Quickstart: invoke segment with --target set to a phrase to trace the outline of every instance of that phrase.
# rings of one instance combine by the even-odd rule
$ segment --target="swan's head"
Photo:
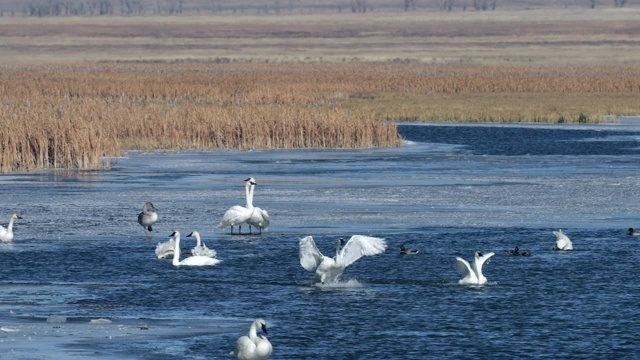
[[[339,239],[339,241],[340,245],[344,245],[344,240],[341,236]]]
[[[197,232],[199,231],[195,231],[191,232],[188,236],[187,234],[187,237],[198,237],[201,235]]]
[[[476,251],[475,254],[475,258],[477,259],[483,256],[483,255],[480,251]]]
[[[260,318],[258,319],[256,319],[253,324],[256,328],[261,328],[264,333],[268,335],[267,329],[266,326],[266,321]]]
[[[248,185],[256,185],[256,182],[254,178],[252,177],[248,178],[244,180]]]
[[[16,213],[14,213],[13,215],[12,213],[11,219],[14,220],[18,219],[22,219],[22,217]]]
[[[180,233],[177,231],[173,231],[170,236],[171,237],[176,237],[180,236]]]

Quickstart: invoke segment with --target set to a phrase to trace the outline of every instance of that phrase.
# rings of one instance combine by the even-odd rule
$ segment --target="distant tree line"
[[[35,17],[56,16],[103,16],[126,15],[179,15],[185,13],[198,13],[207,12],[216,14],[253,12],[257,14],[291,14],[295,12],[306,13],[317,11],[329,12],[333,11],[359,13],[365,13],[374,11],[374,6],[389,9],[402,9],[406,12],[435,7],[442,11],[454,11],[457,7],[465,11],[470,8],[476,11],[495,10],[499,4],[497,0],[383,0],[326,0],[322,1],[306,0],[173,0],[30,0],[26,1],[16,0],[16,4],[11,11],[12,16],[15,10],[22,11],[23,15]],[[624,7],[629,0],[613,0],[613,5],[617,8]],[[596,8],[596,0],[586,0],[589,8]],[[0,5],[0,16],[4,15],[4,9]]]

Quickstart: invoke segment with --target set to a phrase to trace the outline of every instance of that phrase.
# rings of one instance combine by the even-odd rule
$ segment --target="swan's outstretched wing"
[[[299,245],[299,251],[300,263],[303,268],[309,271],[313,270],[323,261],[323,256],[317,247],[311,235],[300,240]]]
[[[571,240],[560,230],[558,231],[553,231],[553,233],[556,237],[556,243],[555,245],[557,249],[562,250],[571,250],[572,248]]]
[[[341,257],[341,265],[345,267],[348,266],[363,256],[370,256],[379,254],[385,251],[387,245],[384,239],[360,235],[353,235],[349,240],[340,253]]]
[[[475,275],[472,270],[470,265],[465,259],[458,257],[456,257],[456,269],[463,277],[467,277],[471,274]]]
[[[495,255],[494,251],[489,253],[484,254],[478,258],[478,273],[481,274],[483,265],[489,258]]]
[[[170,239],[169,241],[163,243],[159,243],[157,244],[155,252],[158,259],[163,259],[169,256],[173,256],[174,253],[175,245],[174,239]]]

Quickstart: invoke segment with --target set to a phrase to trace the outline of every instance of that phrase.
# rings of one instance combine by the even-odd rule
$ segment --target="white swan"
[[[7,242],[8,242],[12,241],[14,236],[13,231],[13,227],[14,221],[18,219],[22,219],[22,217],[15,213],[11,215],[8,225],[6,229],[2,226],[0,224],[0,241]]]
[[[157,210],[151,202],[146,202],[143,206],[143,211],[138,214],[138,222],[145,230],[150,232],[154,230],[152,230],[152,225],[156,223],[158,219],[158,215],[155,211]]]
[[[195,237],[197,242],[196,246],[192,249],[192,255],[197,256],[204,256],[212,258],[216,257],[217,252],[213,249],[208,248],[201,240],[199,232],[195,231],[186,236],[189,237]]]
[[[236,359],[245,360],[261,360],[268,359],[273,350],[272,346],[267,337],[257,333],[257,329],[259,326],[266,335],[267,333],[266,322],[262,319],[256,319],[251,325],[248,336],[243,336],[237,339],[235,345],[235,351],[230,352],[229,355]]]
[[[571,241],[562,231],[563,230],[559,230],[557,231],[553,231],[553,233],[556,237],[556,241],[554,245],[553,250],[559,250],[566,251],[573,250],[572,242]]]
[[[158,243],[155,250],[156,255],[158,259],[166,259],[172,256],[173,256],[175,247],[175,241],[172,237],[167,241],[162,243]]]
[[[252,180],[251,184],[249,198],[247,202],[248,206],[247,207],[252,209],[251,217],[246,221],[250,225],[249,228],[251,234],[251,225],[259,229],[259,234],[261,234],[262,230],[267,230],[269,226],[270,222],[270,218],[268,212],[258,207],[254,207],[253,202],[255,185],[257,184],[253,178],[250,179]]]
[[[249,178],[245,180],[245,185],[246,207],[238,205],[233,206],[226,211],[218,225],[218,228],[224,228],[230,225],[231,229],[231,233],[233,236],[233,227],[237,224],[239,228],[238,233],[239,235],[241,232],[241,225],[245,223],[251,216],[253,207],[251,203],[250,196],[250,188],[255,179]]]
[[[385,251],[387,245],[384,239],[360,235],[353,235],[340,252],[340,246],[344,242],[342,238],[339,238],[336,251],[336,256],[332,258],[323,255],[318,249],[312,237],[308,236],[300,240],[299,245],[299,251],[300,263],[305,270],[312,271],[316,269],[315,281],[323,283],[334,282],[343,272],[345,268],[363,256],[370,256],[379,254]]]
[[[180,260],[180,233],[177,231],[175,231],[170,235],[173,236],[175,241],[174,248],[174,252],[172,264],[175,266],[210,266],[220,264],[221,260],[208,257],[204,256],[192,256],[188,257],[181,261]]]
[[[463,276],[463,279],[459,280],[459,284],[464,285],[482,285],[487,283],[487,280],[482,273],[482,266],[488,259],[494,255],[493,251],[485,255],[484,255],[477,250],[474,255],[474,261],[472,265],[471,265],[465,260],[459,257],[456,257],[456,268],[459,273]]]

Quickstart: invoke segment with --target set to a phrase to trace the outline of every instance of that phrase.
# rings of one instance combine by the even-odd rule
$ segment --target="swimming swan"
[[[253,204],[254,193],[255,185],[257,184],[253,178],[250,178],[253,180],[251,184],[250,191],[250,196],[248,200],[248,208],[252,208],[252,212],[250,218],[246,221],[250,225],[249,228],[251,234],[251,225],[259,229],[259,234],[261,234],[262,230],[267,230],[270,224],[270,220],[268,212],[258,207],[254,207]]]
[[[459,257],[456,257],[456,269],[463,277],[458,283],[462,285],[482,285],[487,283],[487,280],[482,273],[482,266],[488,259],[495,254],[491,252],[485,255],[478,251],[476,251],[474,255],[474,261],[472,265],[471,265],[465,260]]]
[[[13,231],[13,227],[14,221],[18,219],[22,219],[22,217],[15,213],[11,215],[8,225],[6,229],[2,226],[0,224],[0,241],[7,242],[8,242],[12,241],[14,236]]]
[[[248,336],[243,336],[237,339],[235,345],[235,351],[230,352],[229,355],[236,359],[247,360],[261,360],[268,359],[272,352],[273,351],[272,346],[267,337],[257,333],[257,329],[259,326],[266,335],[267,333],[266,322],[262,319],[256,319],[251,325]]]
[[[379,254],[385,251],[387,245],[384,239],[360,235],[353,235],[340,252],[340,247],[344,242],[342,238],[339,238],[336,251],[336,256],[332,258],[323,255],[318,249],[312,237],[308,236],[300,240],[299,245],[299,251],[300,263],[305,270],[312,271],[315,269],[315,281],[323,284],[336,281],[338,277],[342,274],[345,268],[363,256],[370,256]]]
[[[167,241],[162,243],[158,243],[155,250],[156,255],[158,259],[165,259],[170,257],[173,256],[175,247],[175,241],[172,237]]]
[[[559,250],[566,251],[573,250],[572,242],[571,241],[561,230],[557,231],[553,231],[553,233],[556,237],[556,241],[554,245],[553,250]]]
[[[218,225],[218,228],[224,228],[230,225],[231,229],[231,235],[233,235],[233,228],[236,224],[239,227],[238,236],[241,232],[241,225],[247,222],[247,220],[251,217],[253,208],[250,197],[251,197],[250,188],[255,179],[249,178],[245,180],[245,186],[246,206],[244,207],[237,205],[233,206],[226,211]]]
[[[157,210],[151,202],[146,202],[143,206],[143,211],[138,214],[138,222],[145,230],[150,232],[154,230],[152,230],[152,225],[156,223],[158,219],[158,215],[155,211]]]
[[[192,256],[188,257],[181,261],[180,260],[180,234],[178,231],[174,231],[170,236],[174,236],[175,243],[173,259],[172,264],[175,266],[210,266],[220,264],[221,260],[208,257],[204,256]]]
[[[201,240],[199,232],[195,231],[191,232],[187,237],[195,237],[197,242],[196,246],[193,248],[191,253],[195,256],[204,256],[208,257],[213,258],[215,257],[217,253],[214,249],[209,249]]]

